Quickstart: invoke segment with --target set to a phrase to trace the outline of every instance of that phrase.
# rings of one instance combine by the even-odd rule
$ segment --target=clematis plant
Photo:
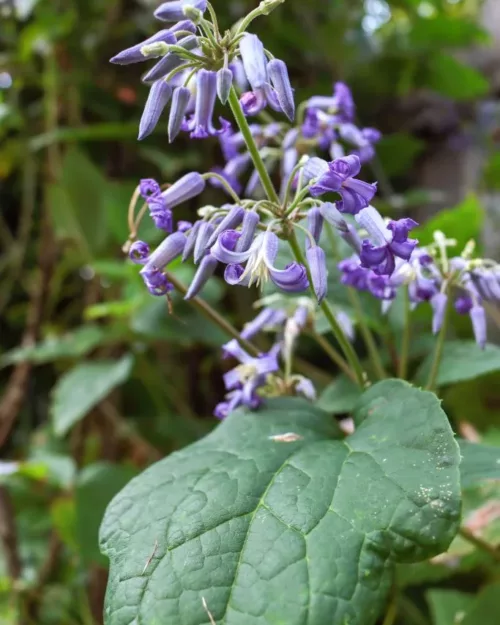
[[[154,61],[142,79],[150,87],[138,133],[141,141],[154,132],[169,104],[168,135],[171,143],[183,131],[193,140],[218,138],[225,162],[204,173],[191,172],[165,186],[153,180],[140,180],[130,210],[131,233],[126,249],[151,295],[170,298],[176,289],[229,336],[221,351],[229,369],[223,380],[227,393],[213,413],[222,423],[213,435],[154,467],[131,484],[111,506],[101,532],[102,547],[112,560],[106,612],[107,625],[126,623],[215,623],[250,625],[280,623],[318,625],[373,625],[386,607],[396,562],[421,560],[445,551],[458,530],[460,503],[457,447],[447,419],[434,393],[437,386],[451,309],[470,317],[474,338],[481,349],[486,347],[486,304],[500,301],[500,268],[496,263],[475,257],[471,243],[460,255],[449,257],[450,241],[439,231],[433,243],[423,246],[409,234],[419,226],[409,215],[388,219],[377,210],[377,183],[361,167],[375,157],[379,131],[357,126],[354,99],[347,84],[336,82],[331,94],[313,96],[296,108],[288,70],[249,29],[253,20],[276,9],[285,0],[266,0],[229,30],[221,32],[213,6],[206,0],[175,0],[161,4],[153,15],[169,27],[110,59],[119,64]],[[318,394],[315,381],[297,355],[304,336],[314,339],[353,389],[357,401],[346,410],[354,415],[355,432],[346,439],[331,415],[313,406]],[[232,288],[259,289],[258,315],[240,331],[199,297],[216,273]],[[431,356],[413,387],[408,384],[411,316],[417,306],[432,312],[431,330],[436,336]],[[383,344],[389,332],[374,336],[372,320],[366,315],[366,296],[380,303],[382,329],[394,307],[404,304],[403,330],[397,346],[388,341],[393,361]],[[135,237],[144,210],[136,217],[135,202],[142,195],[154,224],[166,236],[155,250]],[[176,258],[197,266],[190,286],[181,284],[169,266]],[[193,198],[200,204],[193,222],[176,220],[176,206]],[[220,206],[203,205],[203,193],[208,182],[221,191]],[[216,119],[217,99],[232,112]],[[153,543],[157,546],[144,571],[144,560]]]

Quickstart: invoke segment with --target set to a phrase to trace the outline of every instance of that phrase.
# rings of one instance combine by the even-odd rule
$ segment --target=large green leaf
[[[356,411],[359,428],[346,440],[334,440],[336,429],[326,413],[297,398],[273,400],[260,412],[237,411],[206,438],[155,465],[133,481],[111,503],[101,528],[101,549],[112,560],[105,612],[106,625],[177,623],[200,625],[209,622],[202,603],[204,598],[218,625],[262,625],[284,623],[291,625],[372,625],[383,607],[390,586],[395,562],[422,560],[446,549],[457,530],[460,509],[459,452],[447,419],[436,397],[400,381],[388,380],[373,387],[362,396]],[[275,438],[283,433],[294,434],[284,442]]]
[[[441,52],[437,52],[429,57],[428,73],[427,78],[427,86],[441,94],[447,97],[459,100],[464,100],[473,99],[485,95],[489,89],[489,85],[488,81],[481,73],[469,66],[461,62],[452,56]]]
[[[428,592],[426,596],[428,601],[433,619],[433,625],[459,625],[462,621],[467,610],[474,601],[474,596],[456,591],[436,589]]]
[[[494,345],[489,344],[482,350],[474,341],[451,341],[445,345],[437,379],[437,386],[444,386],[477,378],[488,373],[500,370],[500,348]],[[428,375],[434,355],[430,354],[418,372],[416,378],[418,382],[424,383]]]
[[[53,392],[53,399],[51,409],[52,422],[57,435],[63,436],[83,417],[115,388],[127,380],[132,370],[133,360],[129,354],[118,361],[85,362],[78,365],[60,378]]]
[[[317,402],[317,406],[330,413],[335,415],[349,413],[354,407],[359,399],[361,392],[360,387],[344,375],[340,375],[333,383],[326,387]]]

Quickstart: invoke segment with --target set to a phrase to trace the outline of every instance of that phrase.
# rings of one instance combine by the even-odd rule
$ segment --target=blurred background
[[[152,137],[139,144],[135,138],[148,89],[139,82],[143,66],[116,67],[107,62],[113,54],[150,36],[158,27],[151,15],[158,2],[150,0],[0,0],[0,71],[11,74],[13,86],[0,90],[0,567],[0,624],[83,625],[100,624],[108,565],[97,549],[97,532],[106,504],[129,479],[154,461],[206,434],[215,424],[211,411],[224,394],[220,346],[227,338],[175,295],[171,315],[164,300],[148,296],[133,265],[125,261],[121,248],[128,236],[127,206],[140,177],[169,182],[189,170],[207,171],[222,160],[216,141],[167,143],[164,121]],[[378,207],[389,216],[403,212],[425,223],[420,232],[423,242],[436,227],[445,230],[463,246],[472,237],[479,239],[484,255],[500,261],[500,0],[289,0],[268,18],[254,22],[254,29],[276,56],[287,61],[299,101],[313,94],[330,94],[334,80],[344,80],[353,88],[360,125],[377,127],[385,134],[365,178],[379,181]],[[403,570],[401,580],[407,589],[400,624],[453,625],[440,612],[440,589],[453,587],[475,593],[494,574],[489,563],[462,544],[461,550],[437,562]],[[494,375],[461,385],[444,394],[445,406],[457,430],[468,438],[500,445],[500,376]],[[254,291],[227,289],[219,278],[206,288],[203,297],[239,327],[251,318]],[[490,505],[487,523],[490,541],[500,541],[499,490],[471,494],[468,501],[471,513]],[[302,348],[303,369],[322,389],[332,377],[331,364],[306,340]],[[212,0],[222,24],[228,26],[259,3],[254,0]],[[194,273],[188,265],[175,267],[177,277],[187,283]],[[179,219],[193,219],[197,204],[175,210]],[[154,228],[146,224],[139,238],[158,241]],[[221,201],[220,191],[211,189],[204,198],[207,203]],[[469,324],[456,320],[456,333],[470,336]]]

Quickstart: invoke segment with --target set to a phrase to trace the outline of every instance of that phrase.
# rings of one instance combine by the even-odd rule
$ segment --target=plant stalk
[[[437,379],[441,362],[445,342],[447,333],[449,318],[450,307],[448,302],[446,308],[442,325],[438,337],[432,364],[426,388],[427,390],[435,392],[436,388]]]
[[[401,354],[400,355],[398,370],[398,378],[406,380],[408,376],[408,367],[411,332],[411,313],[408,287],[404,287],[404,328],[402,340]]]
[[[258,149],[253,137],[249,126],[240,104],[234,85],[231,89],[229,97],[229,104],[236,122],[245,140],[248,149],[265,191],[270,201],[277,205],[281,204],[279,198]]]

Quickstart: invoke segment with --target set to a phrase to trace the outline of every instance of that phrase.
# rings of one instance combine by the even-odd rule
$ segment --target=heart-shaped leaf
[[[282,623],[289,625],[372,625],[383,608],[392,579],[394,563],[419,561],[444,551],[457,531],[460,508],[459,452],[450,427],[436,397],[400,381],[389,380],[376,385],[362,396],[355,412],[358,430],[345,440],[334,440],[337,430],[328,415],[300,399],[277,399],[257,413],[237,411],[203,440],[163,460],[132,481],[110,504],[101,529],[101,549],[112,560],[105,612],[106,625],[177,623],[200,625],[209,623],[203,600],[219,625],[264,625]]]

